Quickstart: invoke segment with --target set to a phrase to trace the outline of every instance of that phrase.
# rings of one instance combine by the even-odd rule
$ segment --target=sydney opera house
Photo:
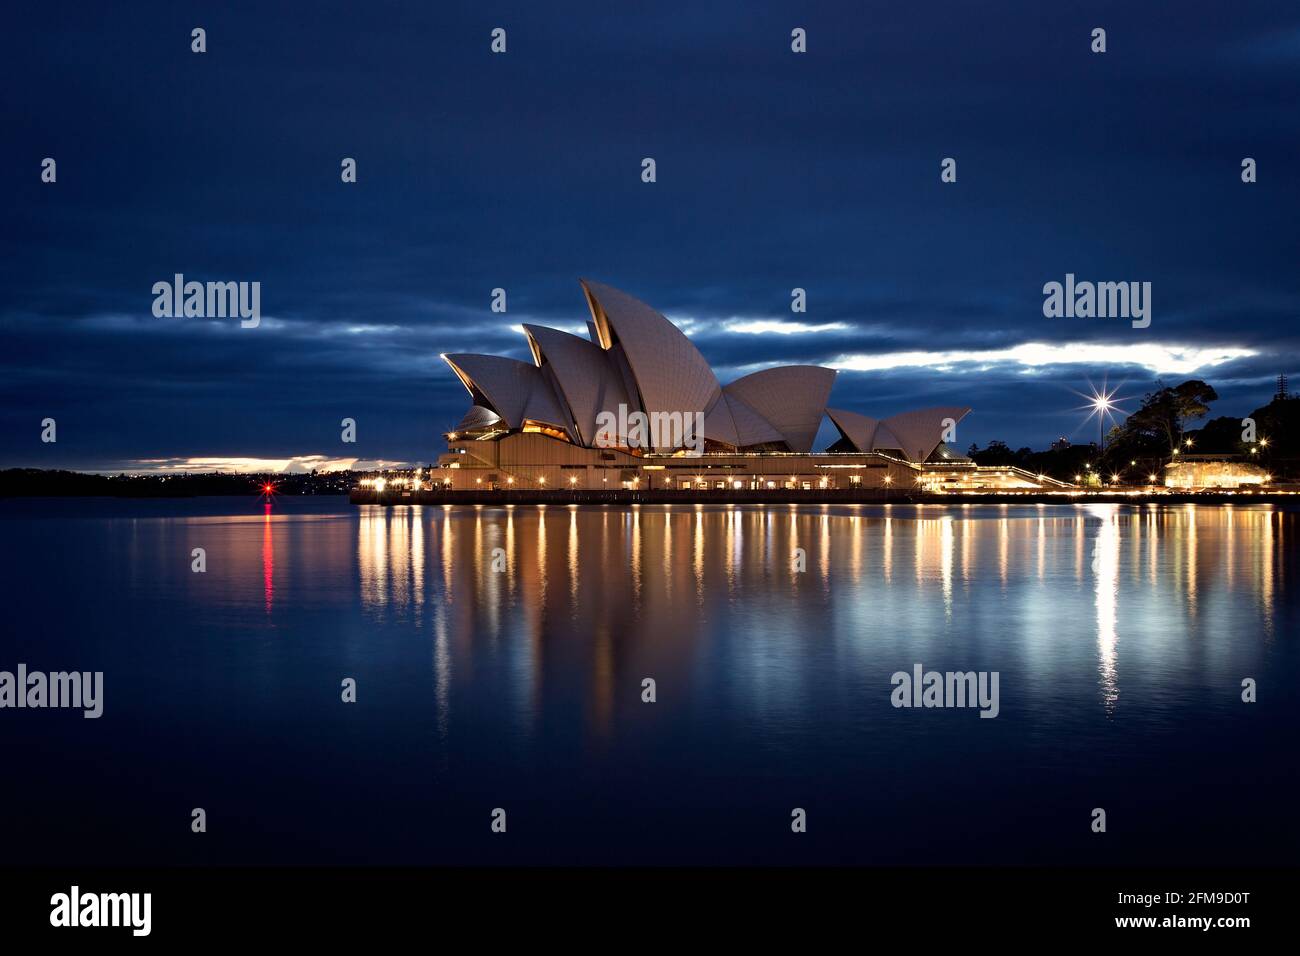
[[[1039,487],[1044,480],[1016,469],[979,467],[944,444],[970,408],[932,407],[880,419],[827,407],[837,371],[807,364],[766,368],[722,385],[701,353],[675,325],[648,305],[617,289],[585,279],[581,284],[590,313],[587,338],[540,326],[524,325],[532,362],[486,354],[446,354],[442,356],[468,391],[472,404],[457,427],[446,435],[449,450],[430,471],[431,485],[453,490],[611,490],[726,491],[746,489],[850,489],[854,488],[947,489]],[[825,417],[834,425],[839,437],[822,451],[812,449]]]

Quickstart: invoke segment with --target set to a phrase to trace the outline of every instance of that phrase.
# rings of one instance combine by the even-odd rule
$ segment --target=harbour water
[[[957,505],[373,507],[333,498],[0,501],[6,620],[0,670],[103,671],[102,718],[55,709],[0,709],[0,740],[9,774],[0,805],[11,824],[1,854],[8,863],[1268,864],[1294,862],[1300,841],[1293,803],[1300,667],[1291,581],[1300,571],[1296,512],[1271,504],[1234,506],[1085,504]],[[891,674],[924,670],[998,672],[998,716],[982,720],[977,709],[893,707]],[[207,833],[191,832],[192,809],[206,810]],[[807,833],[791,832],[792,809],[806,811]],[[506,833],[491,832],[493,809],[506,810]],[[1093,809],[1106,810],[1107,832],[1092,832]],[[356,680],[356,703],[341,701],[344,679]],[[1257,701],[1242,701],[1244,679],[1255,681]]]

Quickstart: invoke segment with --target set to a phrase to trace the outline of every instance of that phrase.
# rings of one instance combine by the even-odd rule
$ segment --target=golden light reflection
[[[453,542],[452,525],[452,509],[449,505],[442,509],[441,544],[440,552],[443,575],[443,590],[444,600],[448,603],[455,601],[454,584],[454,568],[452,558],[452,546]]]
[[[544,604],[546,599],[548,579],[547,572],[547,563],[548,545],[546,531],[546,523],[547,507],[544,503],[537,506],[536,560],[538,585],[537,590],[537,598]]]
[[[1118,613],[1120,536],[1118,522],[1117,505],[1089,505],[1089,512],[1100,520],[1093,551],[1092,570],[1094,585],[1097,627],[1097,641],[1103,705],[1108,715],[1113,714],[1119,694],[1117,662],[1117,631]]]
[[[663,510],[659,515],[663,520],[662,567],[662,580],[666,600],[671,600],[673,593],[673,525],[675,514],[670,510]]]
[[[1113,714],[1119,699],[1120,646],[1136,649],[1163,633],[1181,641],[1222,623],[1226,601],[1247,605],[1265,639],[1273,639],[1275,604],[1285,566],[1278,552],[1289,516],[1269,507],[1201,508],[1089,505],[1060,509],[1025,506],[1005,510],[906,505],[777,509],[695,506],[629,511],[566,504],[563,516],[551,508],[358,508],[355,529],[358,585],[365,613],[427,622],[440,733],[450,720],[452,675],[493,675],[511,685],[501,698],[528,728],[555,688],[582,686],[591,720],[608,730],[639,697],[632,690],[647,673],[675,687],[689,687],[702,656],[724,656],[737,684],[760,682],[773,702],[802,679],[801,641],[834,635],[837,659],[876,655],[884,636],[945,634],[958,650],[971,640],[999,640],[992,632],[971,633],[964,623],[988,618],[990,587],[1001,619],[1033,622],[1019,637],[1032,666],[1050,670],[1069,657],[1070,642],[1095,642],[1096,678],[1105,711]],[[278,559],[281,587],[307,576],[279,517],[263,514],[261,534],[249,536],[249,552],[261,545],[261,604],[271,610]],[[785,571],[797,546],[816,553],[817,579]],[[492,549],[507,553],[507,573],[492,570]],[[916,577],[905,570],[910,552]]]
[[[1040,515],[1037,520],[1037,557],[1036,576],[1038,581],[1042,582],[1044,577],[1044,571],[1046,540],[1046,523],[1045,518]]]
[[[1260,583],[1258,591],[1267,640],[1274,639],[1274,563],[1283,543],[1283,527],[1279,522],[1275,537],[1275,513],[1270,506],[1257,524],[1262,540],[1256,552],[1258,556],[1257,573]],[[1253,514],[1252,517],[1261,518],[1259,514]]]
[[[703,606],[704,600],[704,529],[702,508],[698,506],[694,510],[693,555],[692,568],[695,580],[697,602],[697,606]]]
[[[640,523],[640,508],[634,508],[629,512],[625,514],[625,520],[630,521],[630,547],[631,579],[633,590],[633,606],[637,608],[640,604],[640,595],[642,579],[642,547]]]
[[[425,604],[425,553],[423,507],[416,505],[410,509],[412,602],[417,612],[416,619],[420,619],[419,612]]]
[[[892,517],[887,513],[883,522],[883,570],[886,583],[890,583],[892,579],[893,551],[893,540]],[[853,568],[855,580],[862,574],[861,551],[861,541],[864,536],[860,516],[854,515],[854,523],[855,539],[857,543]]]
[[[801,546],[798,534],[798,521],[795,507],[791,506],[788,515],[789,540],[791,559],[788,565],[790,581],[792,586],[797,587],[800,580],[800,571],[793,558],[795,550]]]
[[[954,543],[953,520],[950,515],[945,515],[940,521],[942,549],[942,577],[945,617],[951,619],[953,603],[953,551]]]
[[[823,506],[823,513],[820,517],[819,526],[819,556],[820,570],[824,589],[829,591],[830,583],[831,559],[831,542],[832,534],[829,515],[825,511],[825,506]]]
[[[579,563],[578,506],[570,506],[569,513],[568,546],[568,570],[570,581],[570,598],[571,612],[575,617],[577,613],[577,601],[579,577]]]
[[[1007,582],[1008,570],[1008,555],[1010,539],[1008,520],[1006,517],[1001,517],[998,524],[999,548],[999,578],[1004,590]]]
[[[1148,579],[1150,586],[1154,587],[1158,579],[1159,546],[1161,542],[1161,538],[1156,509],[1152,508],[1147,511],[1148,535]]]

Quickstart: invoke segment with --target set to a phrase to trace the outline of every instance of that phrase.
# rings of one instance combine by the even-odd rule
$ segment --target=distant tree
[[[1192,439],[1194,449],[1199,452],[1217,454],[1247,454],[1250,447],[1241,441],[1242,429],[1241,420],[1230,416],[1216,418],[1206,423],[1201,429],[1187,432],[1185,437]]]
[[[1188,380],[1175,387],[1163,387],[1146,395],[1140,408],[1128,416],[1114,437],[1112,444],[1116,454],[1134,457],[1151,457],[1167,455],[1181,444],[1188,423],[1209,413],[1209,403],[1219,398],[1213,388],[1201,380]]]
[[[973,449],[968,455],[979,465],[994,465],[1001,466],[1015,464],[1016,455],[1004,441],[995,440],[990,442],[983,450]]]

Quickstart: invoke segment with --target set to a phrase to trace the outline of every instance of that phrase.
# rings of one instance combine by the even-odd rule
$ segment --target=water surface
[[[222,863],[1292,863],[1300,844],[1293,806],[1297,701],[1295,513],[1269,506],[1157,507],[1146,505],[382,508],[331,498],[207,499],[180,501],[50,500],[0,502],[7,617],[0,669],[103,670],[106,713],[97,721],[66,711],[0,710],[0,740],[9,772],[0,805],[10,825],[0,856],[5,862]],[[894,709],[890,676],[919,662],[925,669],[999,672],[1000,715],[985,720],[974,709]],[[208,833],[190,833],[191,808],[207,810]],[[808,811],[808,833],[790,833],[793,807]],[[507,810],[507,834],[489,832],[494,807]],[[1107,833],[1090,832],[1092,808],[1107,810]],[[357,680],[358,703],[340,702],[342,680]],[[1258,681],[1258,703],[1241,702],[1241,681]],[[191,572],[192,548],[206,549],[206,573]],[[643,679],[656,681],[657,702],[642,702]]]

